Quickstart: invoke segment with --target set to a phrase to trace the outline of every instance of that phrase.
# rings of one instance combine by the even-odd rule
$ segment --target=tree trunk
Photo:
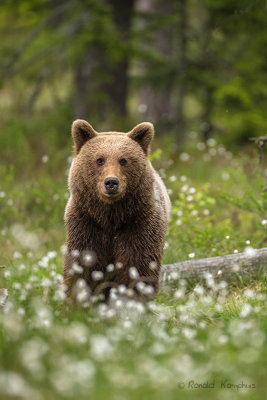
[[[135,0],[107,0],[107,4],[109,4],[112,21],[115,27],[116,33],[118,40],[118,47],[121,53],[117,61],[111,60],[109,55],[106,50],[99,45],[91,46],[84,50],[84,54],[77,64],[74,74],[74,112],[76,118],[82,118],[90,120],[92,115],[96,118],[103,121],[113,113],[116,113],[118,117],[125,117],[127,113],[128,81],[128,71],[130,56],[128,45]]]
[[[74,73],[74,113],[75,118],[78,118],[91,120],[93,116],[98,115],[98,119],[105,117],[103,112],[104,108],[103,104],[106,100],[105,95],[103,92],[103,79],[104,73],[103,68],[105,64],[105,56],[102,48],[91,47],[85,50],[83,56],[76,65]]]
[[[202,140],[204,141],[208,140],[211,136],[213,128],[211,123],[211,119],[213,108],[214,103],[213,98],[213,90],[210,88],[206,88],[205,98],[204,111],[201,120],[201,126]]]
[[[112,100],[114,112],[118,114],[119,117],[126,117],[127,113],[127,101],[129,85],[129,81],[128,74],[130,58],[129,44],[130,36],[131,24],[133,16],[135,0],[107,0],[111,7],[112,18],[117,30],[120,43],[119,44],[122,48],[122,55],[119,61],[111,66],[110,75],[110,81],[107,85],[107,89],[110,99]]]
[[[186,91],[187,93],[185,79],[187,71],[187,0],[179,0],[178,4],[179,10],[180,21],[179,26],[180,48],[180,52],[178,69],[179,83],[177,95],[178,97],[177,101],[176,114],[176,119],[177,143],[179,147],[182,147],[185,141],[186,137],[185,103]]]
[[[164,85],[160,81],[160,86],[156,87],[150,84],[146,84],[140,89],[138,94],[141,111],[141,119],[150,120],[154,123],[158,123],[164,125],[170,121],[171,115],[171,99],[173,90],[173,86],[170,78],[164,76],[161,80],[165,80]],[[163,26],[158,28],[155,33],[153,43],[151,43],[162,56],[166,58],[166,62],[173,57],[173,26]],[[148,13],[154,13],[155,12],[161,16],[167,17],[173,15],[174,5],[174,0],[165,1],[163,0],[139,0],[136,7],[137,11]],[[145,74],[149,73],[150,68],[144,65],[142,73]],[[147,29],[147,24],[143,23],[142,29]]]

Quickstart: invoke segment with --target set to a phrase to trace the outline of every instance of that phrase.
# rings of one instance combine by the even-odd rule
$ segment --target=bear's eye
[[[96,162],[98,163],[96,164],[100,166],[104,165],[105,160],[103,159],[105,158],[98,158]]]
[[[127,164],[127,160],[123,158],[119,160],[119,164],[122,166],[126,165]]]

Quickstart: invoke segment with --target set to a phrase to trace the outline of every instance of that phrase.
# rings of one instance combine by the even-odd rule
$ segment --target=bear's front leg
[[[151,298],[155,296],[158,290],[161,264],[164,244],[164,236],[150,229],[145,230],[141,232],[137,229],[130,229],[132,230],[122,232],[121,234],[117,235],[114,242],[115,275],[113,279],[118,286],[122,284],[133,289],[139,295]]]
[[[110,278],[107,268],[108,264],[113,263],[112,257],[110,235],[91,223],[88,218],[83,221],[69,218],[67,222],[67,250],[64,259],[64,283],[66,286],[66,291],[67,297],[75,298],[77,290],[76,285],[77,280],[81,279],[84,280],[92,295],[101,293],[101,289],[107,287],[106,280]]]

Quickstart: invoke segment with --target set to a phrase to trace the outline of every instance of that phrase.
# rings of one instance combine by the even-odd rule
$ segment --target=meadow
[[[62,254],[64,250],[65,231],[63,218],[64,208],[68,198],[67,175],[72,156],[70,132],[65,124],[55,123],[53,114],[52,117],[23,122],[9,121],[1,133],[0,200],[0,308],[0,398],[33,400],[88,399],[102,400],[147,399],[262,399],[266,390],[267,329],[266,308],[266,276],[264,272],[256,279],[227,281],[206,274],[198,282],[179,278],[169,286],[163,287],[156,299],[145,304],[140,301],[115,299],[112,306],[82,304],[76,308],[64,306],[64,288],[62,280]],[[164,263],[229,254],[266,246],[267,238],[266,192],[267,166],[264,160],[260,163],[257,150],[253,144],[242,150],[236,149],[232,152],[213,138],[205,142],[198,139],[198,132],[191,132],[189,143],[182,153],[177,150],[171,138],[156,137],[151,156],[152,162],[164,180],[172,199],[172,215],[166,240]]]

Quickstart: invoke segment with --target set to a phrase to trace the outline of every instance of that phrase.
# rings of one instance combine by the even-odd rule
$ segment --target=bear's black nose
[[[117,178],[113,177],[109,177],[105,179],[104,183],[107,193],[112,194],[112,193],[116,193],[118,189],[119,181]]]

